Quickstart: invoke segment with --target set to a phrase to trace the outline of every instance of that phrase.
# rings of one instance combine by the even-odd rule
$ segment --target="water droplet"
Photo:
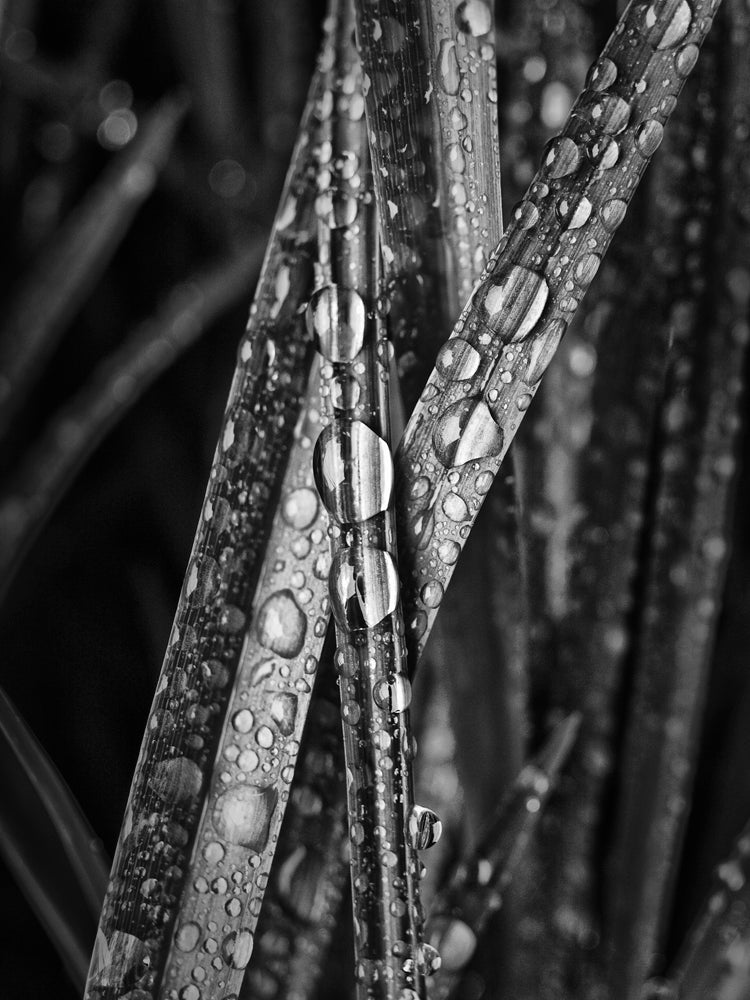
[[[684,78],[688,76],[694,67],[699,55],[699,47],[693,43],[689,43],[680,49],[675,56],[675,67],[676,71],[680,77]]]
[[[611,199],[604,204],[600,212],[600,217],[602,224],[607,231],[614,232],[624,219],[627,209],[627,203],[620,199]]]
[[[414,482],[410,490],[410,496],[415,499],[419,499],[424,497],[428,494],[431,485],[428,477],[420,476]]]
[[[662,141],[664,129],[660,122],[652,119],[643,122],[638,128],[636,132],[635,141],[636,147],[643,156],[651,156],[656,150]]]
[[[571,138],[563,136],[552,139],[546,146],[543,157],[543,166],[548,176],[554,180],[575,173],[581,161],[581,150]]]
[[[175,936],[175,944],[178,949],[183,952],[191,952],[196,948],[201,936],[201,928],[196,922],[188,922],[181,925]]]
[[[298,655],[303,647],[307,628],[307,619],[295,600],[291,590],[284,589],[273,594],[264,602],[258,614],[257,623],[258,640],[266,647],[284,658],[291,659]]]
[[[359,400],[361,393],[361,388],[359,383],[353,375],[346,373],[339,373],[331,380],[331,402],[334,408],[341,410],[351,410],[355,408]]]
[[[316,348],[327,359],[334,362],[348,362],[353,360],[363,347],[366,321],[366,312],[363,300],[357,292],[332,284],[323,287],[314,292],[307,307],[308,328],[316,339]]]
[[[618,72],[616,64],[610,59],[606,57],[601,57],[598,61],[593,64],[586,78],[586,87],[596,91],[600,91],[605,90],[611,86],[617,78]]]
[[[341,524],[365,521],[388,508],[393,486],[393,465],[390,450],[386,442],[361,421],[340,421],[324,429],[317,441],[313,460],[315,481],[324,504],[330,515]]]
[[[465,340],[459,337],[452,337],[443,345],[438,354],[436,362],[436,366],[441,375],[450,380],[469,380],[478,370],[481,358],[475,348]]]
[[[636,22],[636,29],[649,44],[659,50],[672,48],[681,42],[689,31],[692,15],[690,6],[687,0],[683,0],[673,11],[670,16],[665,16],[664,9],[669,6],[662,0],[656,2],[642,4],[637,12]]]
[[[539,222],[539,211],[537,207],[533,202],[527,200],[519,203],[516,207],[513,214],[518,226],[523,232],[532,228]]]
[[[424,943],[418,951],[418,959],[417,963],[420,970],[425,976],[431,976],[441,968],[441,957],[437,950],[431,945]]]
[[[503,431],[494,420],[486,403],[480,397],[468,397],[452,404],[445,409],[436,423],[433,433],[433,445],[437,458],[446,467],[460,466],[470,461],[499,455],[502,450],[504,439]]]
[[[201,990],[194,984],[189,984],[180,990],[179,996],[180,1000],[201,1000]]]
[[[582,227],[589,219],[592,209],[592,205],[589,199],[584,196],[577,195],[570,198],[562,197],[557,202],[555,208],[558,218],[566,229],[576,229]]]
[[[262,788],[252,785],[240,785],[219,797],[213,810],[213,823],[217,833],[231,843],[261,853],[267,844],[272,816],[277,802],[277,790],[273,787]]]
[[[399,595],[399,581],[397,569],[392,556],[383,550],[365,546],[360,552],[361,564],[355,565],[355,554],[350,550],[345,550],[337,554],[332,563],[330,578],[330,591],[332,610],[336,619],[342,627],[355,628],[372,627],[378,624],[397,607]]]
[[[442,600],[444,593],[444,589],[441,583],[436,580],[429,580],[421,589],[420,594],[422,601],[425,606],[433,609],[438,607]]]
[[[274,745],[274,732],[267,726],[261,726],[256,733],[256,741],[261,748],[268,750]]]
[[[576,115],[590,119],[604,133],[610,135],[617,135],[625,129],[630,119],[631,109],[627,102],[613,94],[602,93],[594,91],[585,91],[581,96],[574,109]]]
[[[449,492],[445,497],[442,504],[442,509],[445,515],[453,522],[458,523],[469,520],[470,516],[468,507],[464,499],[458,494],[454,492]]]
[[[500,269],[488,278],[478,289],[474,298],[475,305],[484,323],[492,330],[498,333],[505,342],[517,342],[528,336],[540,317],[550,291],[543,276],[521,266],[511,266],[506,269]]]
[[[530,386],[536,385],[542,377],[554,355],[566,329],[566,323],[559,319],[554,321],[537,335],[531,347],[528,367],[524,379],[525,383]]]
[[[411,684],[406,676],[398,675],[391,681],[385,680],[378,681],[373,688],[373,697],[376,703],[380,708],[389,713],[400,713],[406,711],[410,704],[412,695]]]
[[[230,966],[236,969],[244,969],[248,965],[253,949],[254,940],[252,931],[246,928],[228,934],[224,939],[222,945],[222,953],[225,960]]]
[[[442,824],[436,813],[429,809],[415,804],[412,809],[408,819],[407,827],[411,846],[417,850],[426,850],[433,846],[440,838],[442,831]]]
[[[471,36],[476,37],[486,34],[492,29],[492,13],[485,0],[463,0],[455,11],[456,23],[460,30]]]
[[[215,865],[222,861],[225,855],[224,847],[217,841],[210,841],[205,847],[203,853],[204,859],[213,865]]]
[[[286,494],[282,502],[282,515],[287,524],[298,530],[302,530],[312,525],[318,514],[318,499],[315,491],[310,488],[304,487],[292,490]]]
[[[437,552],[438,556],[443,563],[447,565],[454,565],[457,561],[461,551],[459,545],[454,541],[449,539],[442,542],[438,545]]]
[[[447,162],[451,170],[458,173],[462,173],[465,169],[465,158],[460,144],[455,143],[448,146],[446,153]]]
[[[274,696],[271,704],[270,713],[272,718],[277,725],[281,733],[286,736],[291,735],[294,729],[298,706],[298,699],[296,695],[286,692],[282,692]]]
[[[592,281],[597,272],[601,262],[601,258],[595,253],[585,254],[585,255],[579,259],[574,268],[574,278],[581,285],[586,286]]]
[[[458,93],[460,82],[460,76],[455,41],[450,39],[442,39],[440,44],[437,62],[437,78],[440,85],[446,94],[453,95]]]
[[[201,771],[197,764],[193,761],[183,756],[158,763],[149,781],[152,788],[168,805],[183,804],[195,799],[199,794],[201,786]]]

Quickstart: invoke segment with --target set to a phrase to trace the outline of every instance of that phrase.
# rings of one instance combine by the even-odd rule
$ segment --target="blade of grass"
[[[71,214],[54,240],[39,258],[8,306],[0,334],[0,436],[7,433],[10,420],[24,402],[25,395],[56,346],[67,325],[96,283],[126,232],[136,212],[153,190],[158,173],[167,158],[186,108],[184,98],[166,97],[142,124],[135,140],[114,159],[99,181]]]
[[[204,505],[170,641],[140,755],[100,925],[109,952],[93,956],[86,996],[117,998],[134,978],[157,989],[168,961],[176,961],[180,975],[190,976],[195,961],[189,963],[192,926],[173,940],[177,915],[184,912],[183,893],[197,903],[195,881],[186,887],[186,868],[208,845],[197,840],[219,736],[236,713],[227,718],[230,695],[246,637],[246,623],[268,531],[268,514],[278,492],[306,382],[310,353],[299,308],[310,292],[313,200],[310,137],[319,90],[316,78],[239,355]],[[268,832],[270,798],[257,789],[257,801],[219,815],[234,832],[258,845]],[[246,964],[252,939],[240,927],[219,941],[207,967],[213,977],[230,962],[236,979]],[[273,663],[274,644],[289,652],[307,619],[300,610],[297,634],[284,646],[284,627],[273,605],[259,621],[271,645],[262,659]],[[310,509],[304,492],[285,509],[292,523],[307,522]],[[159,894],[156,906],[141,889],[145,880]],[[284,728],[292,701],[279,701]],[[213,848],[204,861],[214,867],[222,863]],[[217,768],[211,789],[215,795],[222,770]],[[251,824],[249,834],[239,830],[245,818]],[[242,862],[246,867],[250,854],[245,847]],[[205,903],[217,897],[197,894]]]
[[[238,298],[249,291],[253,274],[260,267],[262,252],[259,245],[176,287],[169,296],[161,312],[135,330],[120,347],[97,368],[84,388],[52,418],[38,442],[26,453],[22,465],[0,501],[0,576],[2,593],[6,591],[25,555],[81,468],[106,435],[158,377],[211,326],[212,322]]]

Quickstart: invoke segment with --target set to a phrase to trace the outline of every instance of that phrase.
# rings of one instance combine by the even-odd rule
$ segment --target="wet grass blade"
[[[25,395],[51,355],[68,324],[95,285],[121,241],[137,211],[153,190],[159,172],[166,160],[187,107],[183,97],[167,97],[145,118],[134,141],[115,158],[102,177],[71,214],[57,235],[36,262],[8,306],[0,334],[0,436],[7,433],[9,421],[24,402]]]
[[[24,891],[31,907],[50,938],[76,987],[83,987],[90,948],[107,882],[108,865],[98,841],[56,768],[6,694],[0,688],[0,786],[2,805],[0,813],[0,853],[12,874]]]
[[[310,137],[319,91],[316,77],[239,356],[206,495],[172,633],[140,755],[100,925],[107,948],[93,956],[86,996],[117,998],[138,981],[155,990],[164,982],[195,983],[196,949],[204,936],[212,959],[201,966],[206,980],[231,978],[238,988],[252,948],[252,934],[244,920],[255,921],[271,857],[262,856],[279,799],[276,788],[239,780],[282,749],[293,757],[304,714],[294,717],[295,694],[286,690],[265,699],[258,720],[244,704],[235,708],[231,699],[264,682],[266,666],[295,657],[316,627],[285,589],[265,609],[251,608],[259,575],[273,573],[275,559],[263,561],[272,507],[278,495],[308,378],[310,351],[300,307],[310,294],[313,191]],[[292,526],[311,525],[318,510],[314,492],[305,486],[280,509]],[[232,930],[214,939],[202,919],[207,905],[222,909],[222,926],[231,919]],[[244,663],[239,687],[234,684],[246,642],[266,644],[263,655]],[[232,749],[216,767],[217,747],[227,748],[233,734],[256,746]],[[256,888],[250,915],[239,898],[240,886],[249,882]],[[229,882],[230,862],[239,856],[237,872],[251,871]],[[294,605],[294,628],[281,613]],[[208,893],[210,875],[223,894]],[[200,837],[215,822],[208,842]],[[218,802],[222,786],[228,795]]]
[[[709,2],[670,2],[660,7],[652,24],[650,9],[632,3],[588,77],[589,88],[578,99],[565,128],[549,150],[524,203],[491,258],[485,276],[461,316],[410,419],[396,457],[404,609],[411,624],[410,655],[417,660],[454,568],[440,555],[448,544],[461,547],[545,370],[603,256],[656,147],[676,97],[693,66],[717,5]],[[664,99],[655,110],[647,86],[657,79]],[[646,82],[646,97],[630,84],[641,79]]]
[[[452,994],[474,953],[477,941],[492,915],[502,904],[502,897],[522,863],[549,798],[556,789],[558,778],[574,744],[580,723],[580,716],[570,715],[558,725],[539,754],[525,766],[509,790],[494,819],[481,836],[475,852],[469,861],[460,865],[433,905],[427,924],[427,936],[442,956],[442,965],[436,974],[431,995],[432,1000],[443,1000]]]
[[[102,363],[79,393],[52,418],[36,445],[26,453],[22,465],[0,501],[0,576],[3,591],[9,586],[26,553],[81,468],[106,435],[158,377],[207,330],[218,316],[244,294],[248,294],[255,274],[261,263],[262,251],[259,245],[178,286],[169,295],[162,311],[134,331],[115,352]]]
[[[627,892],[609,893],[612,997],[635,997],[661,950],[690,800],[708,676],[725,575],[737,463],[739,407],[746,350],[746,338],[736,336],[736,324],[745,320],[750,293],[750,275],[747,268],[748,229],[736,210],[738,191],[730,176],[736,169],[738,150],[730,124],[725,149],[729,156],[716,176],[710,151],[719,147],[715,104],[720,65],[735,66],[736,50],[710,45],[696,101],[686,161],[691,172],[680,180],[691,192],[691,201],[681,206],[673,184],[668,187],[672,210],[675,202],[685,211],[685,231],[707,231],[713,219],[707,207],[718,178],[722,180],[721,217],[714,248],[684,253],[685,272],[681,274],[670,265],[670,277],[678,291],[670,319],[675,342],[661,424],[653,510],[634,662],[634,690],[626,734],[614,846],[610,864],[610,885],[628,885]],[[730,70],[728,107],[733,115],[747,113],[747,71],[742,59],[737,71]],[[719,254],[722,262],[711,285],[703,280]]]

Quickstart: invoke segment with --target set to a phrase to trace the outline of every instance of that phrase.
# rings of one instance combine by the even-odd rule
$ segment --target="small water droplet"
[[[601,262],[601,258],[597,254],[591,253],[583,255],[576,264],[574,270],[574,278],[581,285],[586,286],[592,281],[597,272]]]
[[[511,266],[506,269],[500,269],[489,277],[478,289],[474,298],[475,305],[483,322],[492,330],[498,333],[505,342],[517,342],[529,335],[541,315],[549,294],[549,289],[543,276],[524,267]]]
[[[253,785],[240,785],[219,797],[213,810],[213,823],[217,833],[231,843],[261,853],[267,844],[272,816],[276,806],[278,794],[274,787],[261,788]]]
[[[400,713],[406,711],[411,702],[412,693],[410,681],[405,676],[397,675],[392,681],[384,680],[378,681],[373,688],[373,697],[377,705],[386,712],[393,713]]]
[[[610,59],[606,57],[601,57],[598,61],[593,64],[586,78],[586,87],[593,90],[600,91],[608,89],[614,83],[617,78],[618,72],[616,64]]]
[[[486,403],[480,397],[468,397],[452,404],[445,409],[437,421],[433,433],[433,445],[437,458],[446,467],[460,466],[470,461],[499,455],[502,450],[504,439],[503,431],[494,420]]]
[[[365,521],[388,508],[393,486],[393,465],[390,450],[386,442],[361,421],[339,421],[323,430],[316,444],[313,463],[316,484],[327,511],[338,523],[343,524]]]
[[[682,0],[669,16],[665,15],[664,8],[668,6],[662,0],[652,3],[643,3],[637,11],[636,24],[636,29],[649,44],[659,50],[673,48],[683,40],[689,31],[692,15],[691,9],[687,0]]]
[[[624,200],[618,199],[611,199],[604,204],[600,212],[600,216],[602,224],[607,231],[614,232],[624,219],[627,209],[627,204]]]
[[[392,556],[386,551],[366,546],[361,551],[356,563],[354,554],[350,549],[339,552],[332,562],[330,577],[330,591],[332,611],[336,619],[342,627],[353,628],[374,627],[395,610],[399,596],[399,583],[398,572]]]
[[[478,369],[481,359],[479,354],[474,347],[465,340],[459,337],[452,337],[443,345],[438,354],[436,362],[436,367],[442,376],[450,380],[466,380],[471,379]]]
[[[283,589],[270,596],[263,604],[258,614],[257,623],[258,640],[266,647],[284,658],[291,659],[298,655],[304,644],[307,628],[307,618],[297,604],[291,590]]]
[[[458,494],[454,492],[449,492],[443,500],[442,509],[445,515],[453,522],[458,523],[469,520],[470,516],[468,507],[464,499]]]
[[[366,312],[363,300],[357,292],[332,284],[324,286],[313,293],[307,308],[308,328],[316,339],[316,348],[327,359],[334,362],[348,362],[353,360],[363,347],[366,321]]]
[[[437,79],[442,89],[449,95],[454,95],[458,93],[460,82],[460,76],[455,41],[451,39],[443,39],[440,43],[437,61]]]
[[[699,54],[699,47],[693,43],[689,43],[680,49],[675,56],[675,67],[676,71],[680,77],[684,78],[688,76],[696,64]]]
[[[454,541],[449,539],[442,542],[438,545],[437,552],[438,556],[443,563],[447,565],[454,565],[457,561],[461,551],[459,545]]]
[[[302,487],[288,492],[283,499],[281,509],[283,517],[287,524],[298,530],[302,530],[312,525],[318,514],[318,499],[315,491],[307,487]]]
[[[433,846],[440,838],[442,831],[442,824],[436,813],[429,809],[415,804],[412,809],[408,819],[407,827],[411,846],[417,850],[426,850]]]
[[[573,173],[578,169],[581,161],[581,150],[575,142],[567,136],[553,138],[547,145],[543,155],[543,164],[546,174],[553,179],[558,179]]]
[[[177,948],[183,952],[191,952],[196,948],[201,936],[201,928],[196,922],[185,922],[178,930],[175,936],[175,943]]]
[[[354,409],[359,401],[361,393],[361,386],[357,380],[353,375],[346,373],[340,373],[335,375],[331,382],[331,403],[335,409],[344,410],[350,410]]]
[[[488,33],[492,26],[492,13],[485,0],[463,0],[456,10],[455,19],[459,29],[470,36],[477,37]]]
[[[425,606],[433,609],[438,607],[442,600],[444,593],[444,589],[441,583],[436,580],[429,580],[421,589],[420,594],[422,601]]]
[[[643,122],[638,128],[636,132],[635,141],[636,147],[641,154],[647,157],[652,155],[656,150],[662,141],[664,129],[660,122],[652,119]]]
[[[233,969],[244,969],[249,963],[253,948],[254,940],[252,931],[245,927],[236,932],[232,932],[225,937],[222,944],[222,952],[224,959]]]

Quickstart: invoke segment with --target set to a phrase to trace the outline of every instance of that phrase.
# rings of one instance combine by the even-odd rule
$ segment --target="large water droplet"
[[[526,384],[532,386],[538,383],[552,359],[566,329],[566,323],[559,319],[553,321],[538,334],[531,346],[527,371],[523,377]]]
[[[244,969],[249,963],[253,948],[254,940],[252,930],[243,928],[236,932],[232,932],[225,937],[222,946],[222,953],[226,962],[235,969]]]
[[[436,367],[442,376],[450,380],[463,380],[470,379],[477,371],[481,360],[480,356],[474,347],[465,340],[459,337],[451,337],[443,346],[437,356]]]
[[[684,78],[688,76],[694,67],[699,55],[699,49],[697,45],[690,43],[679,50],[674,58],[675,66],[676,71],[680,77]]]
[[[613,94],[602,93],[594,91],[585,91],[581,96],[574,109],[576,115],[590,119],[604,133],[610,135],[617,135],[625,129],[630,119],[631,109],[627,102]]]
[[[307,627],[306,616],[297,604],[291,590],[285,589],[272,594],[264,603],[258,613],[257,626],[258,638],[263,645],[284,658],[291,659],[298,655],[304,644]]]
[[[240,785],[220,796],[215,805],[213,813],[213,824],[218,834],[230,843],[261,853],[267,844],[272,816],[276,805],[278,794],[274,787],[261,788],[253,785]]]
[[[669,15],[665,15],[665,9],[669,9],[672,5],[665,0],[656,0],[656,2],[642,4],[636,13],[636,29],[650,45],[660,50],[672,48],[681,42],[689,31],[692,14],[690,6],[687,0],[683,0]]]
[[[324,429],[317,441],[314,454],[314,473],[317,486],[325,507],[331,516],[341,524],[365,521],[388,508],[393,486],[393,465],[390,450],[386,442],[361,421],[337,422]]]
[[[549,178],[558,179],[571,174],[576,171],[581,161],[581,151],[578,145],[568,137],[563,136],[552,139],[547,145],[543,157],[543,166],[546,174]]]
[[[491,11],[485,0],[463,0],[456,10],[455,16],[457,25],[461,31],[474,37],[480,36],[488,33],[492,26],[492,16]]]
[[[355,554],[350,550],[345,550],[337,554],[332,563],[330,577],[330,594],[333,614],[340,626],[352,629],[374,627],[395,610],[399,596],[399,579],[395,562],[389,552],[365,546],[360,552],[361,564],[355,565]]]
[[[310,331],[316,339],[316,348],[327,359],[334,362],[351,362],[363,347],[366,321],[366,312],[363,300],[357,292],[332,284],[323,287],[314,292],[307,307],[307,320]]]
[[[410,841],[413,848],[417,850],[426,850],[433,846],[440,838],[442,831],[442,824],[436,813],[429,809],[418,805],[414,805],[409,816],[407,827]]]
[[[664,129],[660,122],[652,119],[643,122],[638,128],[636,132],[635,141],[636,147],[641,154],[647,157],[652,155],[656,150],[660,144],[663,138]]]
[[[606,57],[602,57],[592,65],[586,79],[586,87],[593,90],[600,91],[605,90],[611,86],[616,80],[618,73],[616,64],[610,59]]]
[[[199,795],[201,784],[201,772],[199,766],[193,761],[185,757],[177,757],[170,760],[163,761],[156,765],[154,772],[149,781],[152,788],[168,805],[183,804],[195,799]]]
[[[458,93],[460,82],[460,76],[455,41],[450,39],[442,39],[440,44],[437,62],[437,79],[442,89],[449,95],[454,95]]]
[[[289,491],[284,497],[281,506],[282,515],[287,524],[298,530],[302,530],[312,525],[316,518],[318,510],[318,499],[314,490],[307,487],[303,487]]]
[[[576,229],[582,227],[588,220],[592,211],[592,204],[586,196],[579,195],[570,197],[563,197],[558,200],[555,206],[556,213],[562,225],[567,229]]]
[[[442,505],[443,512],[449,520],[459,523],[470,519],[470,513],[466,501],[458,494],[454,492],[449,492],[443,500]]]
[[[275,695],[271,703],[270,713],[272,718],[278,726],[279,730],[283,735],[288,736],[293,733],[297,713],[298,703],[298,699],[296,695],[288,692],[282,692]]]
[[[475,305],[483,322],[507,342],[517,342],[528,336],[540,317],[549,294],[547,283],[542,275],[520,266],[511,266],[506,269],[499,269],[478,288],[474,298]]]
[[[445,409],[437,421],[433,433],[433,447],[438,458],[445,467],[460,466],[470,461],[495,456],[501,453],[504,439],[503,431],[495,422],[485,402],[480,397],[469,397],[452,404]]]
[[[376,683],[373,689],[373,698],[380,708],[390,713],[400,713],[406,711],[410,704],[412,695],[411,685],[407,677],[398,675],[390,681],[384,679]]]
[[[179,951],[189,952],[195,949],[201,937],[201,928],[196,922],[186,922],[181,925],[175,936],[175,944]]]
[[[538,207],[532,202],[527,200],[519,203],[514,210],[513,217],[519,228],[524,231],[531,229],[538,223],[540,215]]]
[[[611,199],[602,206],[600,213],[600,217],[602,224],[607,231],[614,232],[624,219],[627,209],[627,204],[624,200],[618,199]]]

